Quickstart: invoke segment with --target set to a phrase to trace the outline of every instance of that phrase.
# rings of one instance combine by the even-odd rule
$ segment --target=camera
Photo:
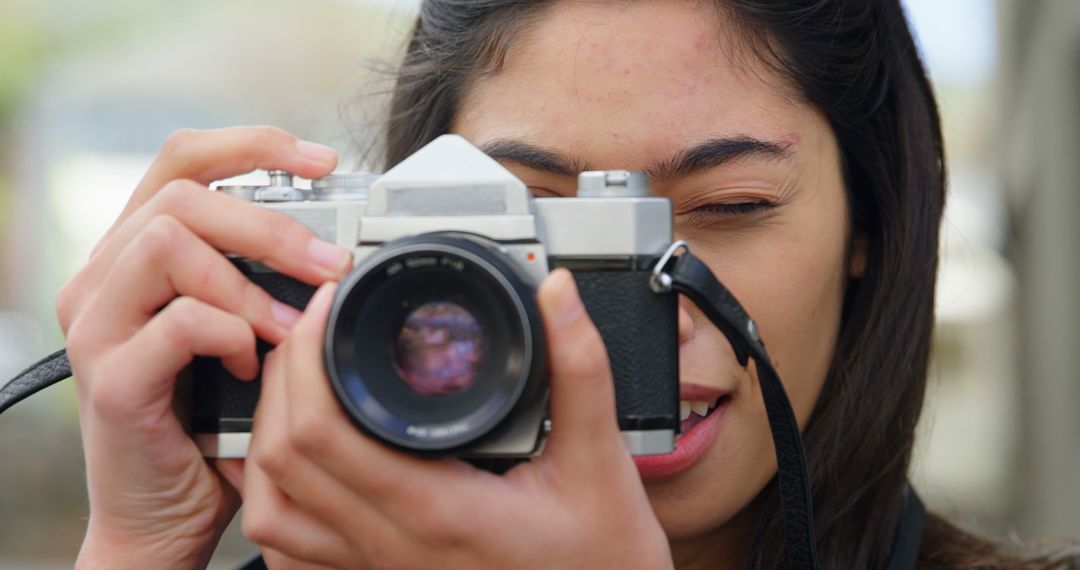
[[[272,172],[268,186],[223,186],[215,189],[291,216],[322,238],[353,251],[354,268],[339,285],[326,328],[324,354],[326,374],[345,413],[360,430],[391,447],[424,456],[456,456],[469,459],[523,459],[540,453],[549,430],[546,340],[534,293],[548,271],[563,266],[572,272],[587,311],[605,341],[613,375],[619,427],[629,451],[637,456],[672,452],[679,425],[677,299],[674,293],[655,293],[648,285],[653,267],[672,242],[672,210],[668,199],[651,196],[645,174],[617,170],[581,173],[575,198],[533,198],[523,182],[460,136],[443,135],[382,175],[360,172],[335,174],[312,182],[310,190],[294,186],[289,173]],[[230,375],[217,359],[199,357],[190,368],[190,429],[204,456],[245,457],[260,383],[242,382]],[[315,289],[247,258],[230,256],[244,274],[280,301],[303,309]],[[260,341],[260,359],[270,347]]]

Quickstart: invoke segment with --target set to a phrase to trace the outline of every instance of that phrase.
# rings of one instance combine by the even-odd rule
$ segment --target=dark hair
[[[717,0],[718,12],[736,24],[754,54],[773,67],[807,102],[824,112],[835,134],[843,160],[853,233],[866,243],[867,263],[862,277],[848,284],[841,327],[828,377],[804,436],[814,497],[818,550],[825,568],[883,568],[903,508],[915,428],[923,403],[933,322],[934,290],[938,259],[938,231],[945,198],[945,167],[939,117],[934,97],[898,0]],[[447,130],[471,81],[500,69],[513,39],[557,0],[426,0],[423,4],[392,96],[385,151],[386,166],[395,164]],[[1009,563],[990,545],[931,515],[920,557],[921,566],[958,568]],[[774,568],[782,566],[782,531],[775,480],[754,501],[758,525],[745,567]]]

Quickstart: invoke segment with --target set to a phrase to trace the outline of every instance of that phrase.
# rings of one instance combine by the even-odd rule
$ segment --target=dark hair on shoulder
[[[824,568],[882,568],[904,507],[915,428],[923,404],[932,331],[939,228],[945,197],[945,162],[937,104],[898,0],[715,0],[718,14],[737,25],[752,52],[772,67],[802,98],[823,112],[836,135],[844,165],[853,235],[866,242],[867,262],[863,276],[848,283],[840,332],[828,377],[804,436],[813,490],[818,548]],[[394,165],[434,138],[447,132],[470,82],[500,69],[513,40],[557,0],[424,0],[392,96],[385,143],[385,166]],[[1048,560],[1024,562],[1007,558],[994,547],[931,514],[924,535],[919,567],[934,568],[1016,567],[1037,568],[1066,567]],[[774,479],[754,502],[758,524],[745,567],[757,569],[782,567],[782,525]]]

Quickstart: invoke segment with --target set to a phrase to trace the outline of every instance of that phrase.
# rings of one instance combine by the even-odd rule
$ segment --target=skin
[[[328,174],[336,164],[335,152],[266,126],[205,132],[181,131],[171,136],[134,192],[126,208],[95,249],[88,264],[66,283],[56,298],[57,317],[66,337],[77,388],[79,415],[86,462],[90,515],[85,539],[76,564],[79,568],[204,567],[222,531],[239,506],[237,492],[218,475],[227,462],[206,463],[171,408],[176,375],[194,355],[219,356],[234,375],[251,379],[259,372],[254,350],[256,336],[280,343],[301,315],[277,303],[240,274],[218,251],[232,251],[260,260],[293,277],[315,285],[342,276],[352,264],[348,252],[322,242],[303,226],[258,207],[207,191],[205,183],[258,168],[285,169],[313,177]]]
[[[465,99],[453,129],[481,147],[495,140],[513,140],[559,153],[566,161],[592,170],[619,169],[658,171],[654,166],[686,149],[716,137],[749,137],[784,147],[787,157],[748,156],[683,175],[653,181],[654,193],[671,198],[676,214],[676,238],[687,240],[693,252],[707,263],[755,319],[784,383],[799,423],[805,427],[823,384],[838,331],[843,291],[848,276],[857,274],[862,254],[848,256],[849,225],[837,143],[822,113],[790,96],[781,79],[740,45],[738,32],[709,9],[678,1],[616,3],[561,2],[510,48],[504,69],[477,81]],[[777,470],[757,379],[737,365],[726,339],[693,304],[683,299],[680,329],[681,383],[732,390],[732,399],[716,441],[696,465],[673,477],[646,482],[647,495],[681,565],[695,559],[714,569],[718,559],[737,560],[747,520],[732,522]],[[574,195],[576,178],[508,159],[503,163],[539,195]],[[710,214],[703,206],[761,203],[771,206],[748,214]]]
[[[698,463],[678,475],[643,483],[618,438],[607,355],[567,273],[554,271],[537,294],[550,344],[553,431],[544,455],[499,477],[453,460],[424,461],[392,451],[363,436],[345,419],[321,372],[321,340],[334,283],[349,267],[348,255],[318,242],[301,226],[256,206],[205,191],[205,183],[256,168],[285,169],[310,178],[331,172],[336,156],[271,128],[180,133],[169,141],[91,260],[62,290],[56,303],[78,383],[91,512],[78,567],[197,567],[205,563],[243,494],[245,534],[259,544],[272,567],[597,568],[734,567],[747,529],[747,505],[776,471],[772,445],[756,380],[736,364],[725,339],[690,303],[680,304],[681,383],[732,392],[719,436]],[[757,320],[802,425],[811,417],[834,346],[844,285],[861,257],[849,252],[848,219],[835,140],[821,113],[787,95],[779,79],[730,40],[738,36],[710,11],[682,2],[655,1],[618,5],[560,2],[514,43],[503,70],[474,82],[454,123],[454,130],[479,145],[509,139],[548,149],[590,169],[652,169],[685,149],[718,137],[753,137],[780,152],[745,154],[707,168],[654,179],[654,190],[674,201],[678,233],[724,282]],[[255,377],[254,337],[280,343],[265,363],[252,447],[246,462],[205,463],[170,409],[175,375],[194,354],[221,356],[235,375]],[[302,316],[275,306],[265,294],[245,285],[218,251],[241,253],[322,288]],[[573,174],[547,172],[507,158],[504,163],[541,195],[570,195],[575,187]]]

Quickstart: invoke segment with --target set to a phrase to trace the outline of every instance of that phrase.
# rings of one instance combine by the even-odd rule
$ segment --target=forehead
[[[601,167],[614,161],[621,167],[631,167],[711,137],[744,135],[793,142],[798,139],[807,108],[788,96],[786,86],[767,65],[750,53],[740,32],[707,3],[668,0],[626,2],[558,2],[512,41],[503,69],[477,79],[467,91],[453,127],[477,143],[496,138],[518,138],[578,155]]]

